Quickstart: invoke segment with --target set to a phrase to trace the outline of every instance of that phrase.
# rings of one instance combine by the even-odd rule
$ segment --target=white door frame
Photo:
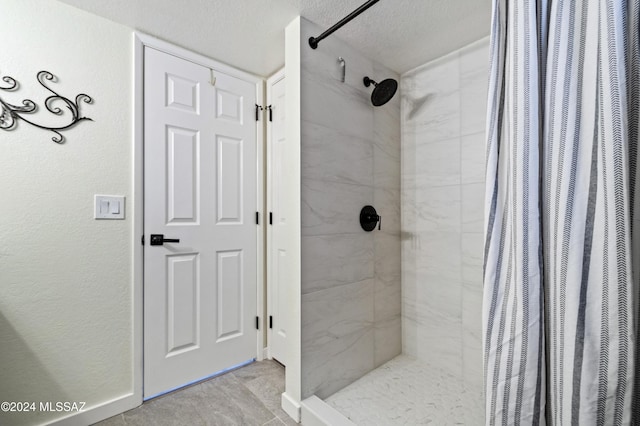
[[[143,261],[144,247],[141,243],[141,239],[144,234],[144,188],[143,184],[144,168],[144,48],[147,46],[220,72],[255,83],[256,87],[256,100],[259,105],[264,105],[264,79],[239,70],[206,57],[139,32],[134,32],[134,39],[134,124],[133,169],[134,180],[133,185],[133,233],[134,237],[133,254],[133,336],[134,362],[133,367],[134,391],[141,404],[143,395],[143,273],[144,265]],[[263,320],[259,322],[264,325],[264,237],[265,215],[261,210],[259,224],[256,228],[257,238],[257,271],[256,275],[257,305],[257,315]],[[257,162],[257,208],[261,209],[264,204],[264,162],[264,133],[262,129],[264,116],[260,114],[260,121],[256,122]],[[263,357],[264,338],[262,330],[258,331],[256,345],[256,359],[260,361]]]

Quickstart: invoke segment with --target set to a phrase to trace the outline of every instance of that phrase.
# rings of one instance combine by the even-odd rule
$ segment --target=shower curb
[[[356,426],[355,424],[337,410],[326,403],[315,395],[314,395],[301,402],[301,417],[302,423],[306,426]]]

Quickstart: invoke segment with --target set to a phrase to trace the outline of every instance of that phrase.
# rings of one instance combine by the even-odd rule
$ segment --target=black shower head
[[[365,86],[368,87],[372,84],[375,86],[371,96],[371,101],[374,106],[380,106],[385,104],[393,97],[397,90],[397,81],[393,79],[386,79],[378,83],[377,83],[368,77],[366,75],[363,80]]]

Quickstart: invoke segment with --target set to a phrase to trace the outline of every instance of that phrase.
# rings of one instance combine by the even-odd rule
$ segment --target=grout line
[[[335,289],[340,288],[347,286],[364,283],[368,281],[373,281],[374,290],[375,292],[375,274],[374,276],[366,278],[356,281],[343,283],[313,290],[314,291],[300,293],[303,296],[310,295],[316,293]]]
[[[460,321],[458,331],[460,345],[459,350],[460,357],[459,360],[459,380],[464,381],[464,335],[463,331],[464,325],[464,287],[462,282],[463,278],[463,266],[464,262],[463,253],[463,246],[464,212],[464,201],[463,196],[464,194],[462,181],[465,173],[463,169],[462,117],[462,61],[458,60],[458,83],[459,109],[460,109],[458,134],[459,162],[459,197],[460,201],[459,208],[460,228],[458,246],[460,259],[460,263],[458,273],[458,282],[460,289],[459,297]]]

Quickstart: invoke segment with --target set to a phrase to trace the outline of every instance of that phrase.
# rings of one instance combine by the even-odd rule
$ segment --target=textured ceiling
[[[364,0],[88,0],[58,0],[141,31],[258,75],[268,76],[284,65],[284,27],[296,16],[300,15],[327,29],[366,1]],[[487,35],[489,31],[491,0],[381,0],[334,34],[365,54],[399,73],[402,73]]]

